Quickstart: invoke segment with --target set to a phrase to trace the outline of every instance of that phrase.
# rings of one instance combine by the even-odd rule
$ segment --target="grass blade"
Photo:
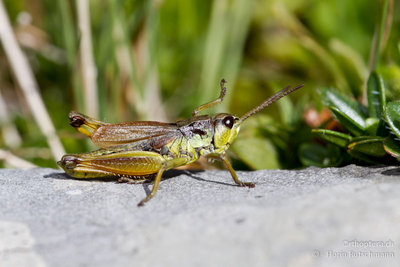
[[[95,118],[99,117],[99,105],[97,85],[96,79],[97,75],[97,70],[93,58],[92,43],[90,22],[89,1],[87,0],[76,0],[77,9],[78,17],[78,24],[80,32],[80,41],[81,39],[80,48],[81,72],[82,76],[84,93],[85,113]]]
[[[55,159],[58,160],[65,152],[60,140],[56,134],[53,124],[42,99],[40,95],[38,85],[35,79],[32,71],[26,58],[18,44],[15,37],[7,14],[2,1],[0,1],[0,40],[2,44],[17,81],[23,93],[34,118],[40,129],[45,136]]]

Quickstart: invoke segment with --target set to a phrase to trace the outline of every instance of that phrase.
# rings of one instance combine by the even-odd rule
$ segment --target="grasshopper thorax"
[[[214,146],[216,150],[223,150],[229,147],[229,145],[233,142],[237,135],[239,131],[240,127],[240,119],[230,114],[222,113],[218,114],[214,115],[212,119],[214,127],[214,137],[213,135]]]

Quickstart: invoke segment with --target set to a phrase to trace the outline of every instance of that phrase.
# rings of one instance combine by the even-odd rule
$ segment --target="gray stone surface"
[[[255,189],[234,187],[228,171],[189,172],[175,171],[169,174],[169,178],[162,181],[157,195],[144,207],[138,209],[137,204],[151,189],[151,184],[136,185],[118,184],[113,181],[85,180],[70,179],[60,171],[51,169],[15,170],[0,170],[0,266],[233,266],[400,266],[400,170],[395,167],[370,168],[354,166],[342,168],[310,168],[299,171],[270,170],[238,173],[242,180],[256,182]]]

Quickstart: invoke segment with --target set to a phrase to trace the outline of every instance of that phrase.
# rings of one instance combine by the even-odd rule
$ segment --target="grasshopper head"
[[[212,119],[214,124],[214,145],[216,149],[220,149],[227,148],[233,142],[237,135],[239,131],[240,127],[240,122],[239,118],[229,114],[224,113],[220,113],[215,115]]]
[[[300,85],[291,89],[289,86],[281,90],[266,100],[258,106],[254,108],[244,115],[242,117],[238,118],[232,115],[224,113],[217,114],[213,117],[214,129],[214,146],[217,151],[221,151],[229,147],[236,137],[239,131],[241,123],[251,116],[252,116],[271,104],[277,101],[281,98],[302,87],[304,85]]]

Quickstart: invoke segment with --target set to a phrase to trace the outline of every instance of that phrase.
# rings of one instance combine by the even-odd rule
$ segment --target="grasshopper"
[[[213,116],[205,115],[197,115],[202,111],[213,106],[222,101],[226,93],[225,81],[223,78],[220,83],[220,96],[216,99],[200,106],[194,110],[190,119],[180,120],[174,123],[167,123],[152,121],[137,121],[111,124],[103,122],[73,111],[69,115],[70,125],[91,139],[93,143],[102,149],[86,153],[64,155],[57,164],[63,168],[68,175],[78,178],[90,178],[110,176],[120,176],[119,182],[141,183],[154,178],[154,184],[151,191],[144,199],[139,202],[138,206],[142,206],[156,194],[163,173],[167,170],[194,162],[201,156],[222,161],[230,173],[237,186],[253,188],[254,184],[250,182],[242,182],[238,177],[228,159],[226,152],[238,134],[241,124],[248,118],[281,98],[302,87],[302,85],[293,88],[287,87],[278,92],[240,118],[227,113],[220,113]]]

